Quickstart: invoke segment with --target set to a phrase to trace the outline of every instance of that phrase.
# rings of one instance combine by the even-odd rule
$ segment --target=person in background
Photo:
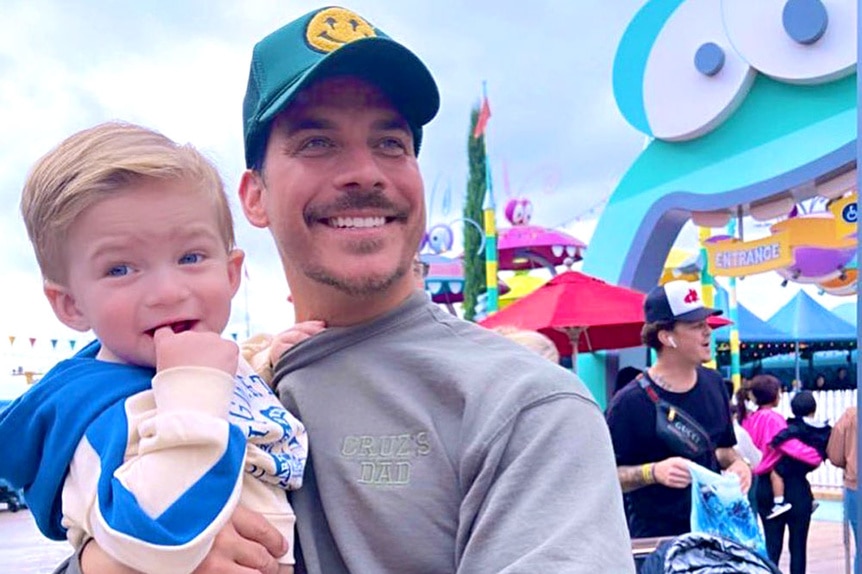
[[[682,281],[671,281],[650,291],[645,300],[644,308],[646,321],[642,334],[644,343],[656,351],[657,359],[637,384],[629,384],[612,398],[606,417],[611,432],[617,464],[617,475],[628,502],[630,533],[635,538],[674,536],[690,531],[691,502],[689,460],[717,472],[724,469],[738,475],[743,492],[747,492],[751,481],[750,468],[736,452],[729,402],[720,374],[701,365],[711,359],[709,317],[722,312],[704,306],[699,284]],[[698,437],[699,451],[691,454],[663,437],[658,426],[656,405],[652,399],[654,395],[695,420],[701,430],[693,429]]]
[[[758,466],[762,458],[762,453],[756,446],[748,432],[739,422],[739,409],[749,409],[750,399],[749,389],[746,385],[750,384],[748,380],[744,379],[738,390],[734,394],[732,381],[725,379],[725,385],[731,400],[730,404],[735,436],[737,440],[737,444],[734,448],[752,469]],[[757,514],[757,506],[756,489],[758,478],[753,472],[751,486],[747,494],[749,502],[753,511]]]
[[[758,466],[762,458],[762,454],[752,440],[747,430],[740,425],[738,411],[740,405],[746,409],[745,404],[749,393],[748,389],[741,386],[735,393],[733,389],[733,381],[725,379],[725,386],[728,392],[728,396],[732,397],[730,402],[735,437],[736,435],[737,443],[735,449],[752,468]]]
[[[416,254],[412,264],[412,272],[418,289],[422,291],[426,291],[425,281],[428,275],[430,268],[430,264],[421,260],[419,254]]]
[[[818,391],[827,390],[831,387],[827,382],[826,377],[824,373],[817,373],[811,387],[811,390],[816,390]]]
[[[835,466],[843,469],[844,495],[844,512],[853,529],[855,551],[854,568],[855,574],[862,574],[861,567],[857,510],[858,498],[857,494],[858,490],[858,412],[857,407],[853,406],[846,409],[836,423],[830,437],[827,447],[827,457]]]
[[[816,449],[803,443],[798,438],[791,438],[774,447],[771,442],[779,433],[787,428],[787,421],[772,408],[777,404],[780,391],[780,382],[773,375],[757,375],[751,379],[751,393],[759,409],[750,414],[744,409],[737,410],[740,421],[764,456],[753,472],[759,477],[757,481],[757,508],[763,523],[768,556],[775,564],[779,563],[783,545],[785,529],[789,532],[790,569],[792,574],[804,574],[806,567],[807,537],[811,519],[813,496],[804,472],[795,472],[784,477],[779,477],[784,487],[784,500],[778,499],[773,489],[774,481],[769,473],[776,474],[775,468],[782,457],[789,457],[810,469],[818,466],[823,460]],[[775,506],[786,503],[790,508],[775,515]]]
[[[814,418],[817,408],[817,404],[812,392],[805,390],[798,393],[791,399],[791,409],[793,416],[787,419],[787,428],[776,435],[771,442],[772,448],[777,449],[786,441],[795,438],[816,450],[821,459],[825,460],[827,456],[826,450],[832,427],[827,423]],[[801,472],[803,476],[817,468],[805,465],[790,457],[782,457],[776,465],[775,472],[782,477]],[[812,503],[812,513],[819,504],[815,499]]]
[[[852,388],[855,386],[850,376],[847,368],[842,366],[838,369],[836,373],[836,377],[832,388],[843,390]]]
[[[560,356],[559,352],[552,340],[548,337],[539,332],[535,331],[506,326],[491,329],[510,340],[519,344],[529,349],[555,364],[559,364]]]
[[[615,377],[614,390],[614,395],[628,384],[636,379],[642,373],[642,369],[631,366],[627,366],[620,369]]]
[[[749,395],[753,397],[757,410],[750,415],[745,410],[739,409],[736,417],[747,433],[749,426],[757,425],[763,427],[782,426],[778,419],[784,420],[775,409],[779,405],[782,389],[780,381],[772,375],[758,375],[753,380],[749,389]],[[791,509],[791,504],[785,501],[784,497],[785,487],[783,479],[774,467],[766,474],[771,484],[774,500],[769,512],[765,517],[766,520],[771,520]],[[775,447],[771,444],[765,444],[759,440],[755,444],[764,454],[771,453]]]

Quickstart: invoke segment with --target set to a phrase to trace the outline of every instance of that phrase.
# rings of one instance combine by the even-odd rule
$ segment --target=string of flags
[[[53,337],[47,339],[51,346],[52,350],[59,351],[63,351],[67,350],[74,351],[78,348],[83,346],[93,339],[91,337],[83,340],[70,338],[68,339],[62,339]],[[41,344],[47,338],[33,337],[24,337],[13,335],[8,335],[7,338],[10,347],[14,347],[17,341],[20,347],[22,341],[27,341],[31,349],[35,348],[38,343],[41,347]],[[239,333],[235,332],[228,334],[234,341],[238,341]]]
[[[20,337],[13,335],[8,335],[7,339],[8,339],[10,346],[14,346],[16,341],[27,340],[31,348],[34,348],[41,339],[37,337]],[[76,347],[79,341],[76,339],[69,339],[62,342],[65,344],[67,343],[70,350],[75,350]],[[61,340],[57,338],[51,338],[49,339],[52,349],[57,350],[58,346],[61,342]]]

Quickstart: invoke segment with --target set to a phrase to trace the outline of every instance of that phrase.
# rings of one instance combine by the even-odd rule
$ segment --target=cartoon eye
[[[448,225],[443,224],[439,224],[432,227],[428,232],[428,245],[433,253],[438,254],[451,250],[453,245],[454,238],[452,230]]]
[[[522,201],[524,213],[523,216],[523,222],[525,225],[530,223],[532,217],[533,211],[533,207],[531,201],[527,199]]]
[[[512,214],[512,223],[515,225],[520,225],[524,223],[524,206],[520,201],[514,207]]]
[[[721,4],[724,23],[729,38],[740,55],[759,71],[780,81],[802,84],[824,83],[847,75],[854,71],[857,58],[857,1],[851,0],[723,0]]]
[[[714,129],[739,106],[753,83],[755,71],[734,49],[726,35],[722,24],[720,3],[713,0],[688,0],[680,3],[646,3],[632,22],[622,40],[614,64],[614,89],[618,105],[628,121],[643,132],[660,139],[674,141],[694,139]]]
[[[506,219],[512,224],[516,224],[513,220],[515,208],[519,205],[519,199],[509,199],[506,204],[504,211]]]

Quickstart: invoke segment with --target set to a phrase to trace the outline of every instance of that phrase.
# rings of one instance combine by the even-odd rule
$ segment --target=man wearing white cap
[[[623,491],[628,494],[629,526],[632,537],[674,536],[688,532],[691,507],[689,460],[715,471],[726,469],[738,475],[744,492],[750,487],[751,470],[733,449],[735,441],[728,399],[721,375],[701,365],[711,359],[709,318],[722,312],[704,306],[699,284],[682,281],[671,281],[652,290],[645,299],[645,323],[642,333],[643,343],[656,351],[657,359],[638,379],[630,383],[613,397],[607,416],[614,446],[618,475]]]

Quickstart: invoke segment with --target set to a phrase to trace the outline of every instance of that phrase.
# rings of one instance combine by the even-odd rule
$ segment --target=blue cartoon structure
[[[682,226],[689,220],[702,227],[724,227],[733,216],[750,215],[766,220],[786,213],[791,205],[819,196],[838,199],[856,190],[857,93],[856,86],[857,2],[853,0],[649,0],[636,14],[621,39],[614,63],[614,92],[618,106],[628,123],[652,139],[619,182],[600,219],[584,261],[584,271],[607,281],[645,291],[657,284],[666,257]],[[586,381],[612,380],[615,357],[582,356],[578,366]],[[600,402],[606,401],[606,388],[592,388]]]

